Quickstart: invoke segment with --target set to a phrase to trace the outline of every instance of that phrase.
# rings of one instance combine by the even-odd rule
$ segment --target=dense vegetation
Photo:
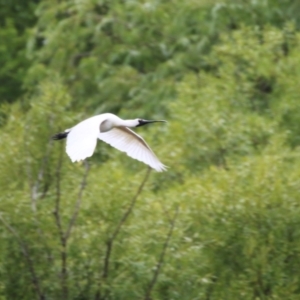
[[[260,1],[218,0],[126,1],[116,0],[10,1],[0,0],[0,166],[0,300],[17,299],[158,299],[174,300],[209,299],[300,299],[299,265],[300,261],[300,125],[299,89],[300,75],[300,2],[289,0],[264,0]],[[103,112],[113,112],[124,118],[163,118],[169,121],[137,130],[149,143],[158,156],[169,168],[167,172],[157,173],[103,143],[98,144],[95,155],[83,163],[72,164],[64,151],[64,143],[50,141],[51,135],[75,124],[82,119]]]

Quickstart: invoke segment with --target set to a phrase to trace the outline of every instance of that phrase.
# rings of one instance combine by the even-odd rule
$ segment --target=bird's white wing
[[[109,144],[113,147],[123,152],[127,152],[127,155],[144,163],[148,165],[154,169],[159,172],[163,171],[167,168],[159,160],[144,140],[144,139],[130,129],[126,127],[117,127],[107,132],[101,133],[98,134],[98,138],[103,141]]]
[[[101,121],[97,116],[85,120],[76,125],[75,127],[71,128],[69,133],[67,137],[66,147],[66,151],[73,163],[74,162],[84,160],[84,159],[93,155],[96,146],[98,133],[99,133],[99,125]]]

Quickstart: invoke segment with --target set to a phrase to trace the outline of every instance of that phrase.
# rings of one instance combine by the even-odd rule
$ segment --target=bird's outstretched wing
[[[103,141],[109,144],[113,147],[123,152],[127,152],[127,155],[148,165],[154,169],[159,172],[166,170],[166,166],[163,165],[156,156],[151,149],[144,140],[143,138],[128,128],[126,127],[117,127],[109,131],[98,134],[98,138]]]
[[[70,129],[70,131],[67,137],[66,147],[66,151],[72,162],[80,161],[84,159],[93,155],[96,146],[98,133],[99,133],[99,121],[96,117],[92,117],[81,122],[74,127]]]

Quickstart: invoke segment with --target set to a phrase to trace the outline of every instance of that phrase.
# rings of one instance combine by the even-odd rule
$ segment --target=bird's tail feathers
[[[58,140],[65,139],[69,133],[69,131],[65,131],[65,132],[58,133],[52,136],[51,138],[54,140]]]

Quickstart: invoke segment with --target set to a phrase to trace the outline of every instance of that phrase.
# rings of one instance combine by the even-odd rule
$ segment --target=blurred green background
[[[20,0],[0,0],[0,296],[0,300],[22,299],[169,300],[300,299],[300,92],[300,2],[291,0]],[[161,161],[170,168],[164,173],[150,172],[145,165],[100,142],[93,157],[84,163],[72,164],[64,150],[64,142],[52,142],[50,136],[74,125],[85,118],[104,112],[113,112],[124,118],[166,119],[169,123],[143,127],[136,131],[147,140]]]

